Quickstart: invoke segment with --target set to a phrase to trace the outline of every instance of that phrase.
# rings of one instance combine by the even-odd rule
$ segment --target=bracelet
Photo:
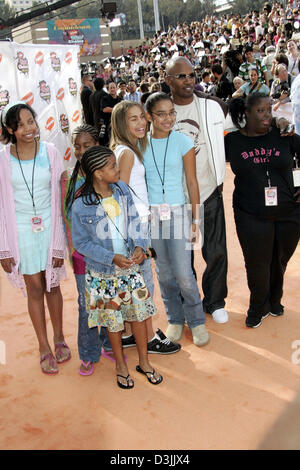
[[[199,225],[200,225],[200,219],[192,219],[192,224]]]

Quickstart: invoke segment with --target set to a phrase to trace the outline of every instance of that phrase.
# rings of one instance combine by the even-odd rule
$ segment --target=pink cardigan
[[[12,273],[8,273],[7,275],[13,286],[21,288],[25,293],[25,285],[23,277],[18,268],[20,261],[17,239],[17,225],[14,201],[13,187],[11,181],[10,148],[8,144],[0,153],[0,259],[14,258],[16,264],[13,268]],[[60,180],[60,176],[64,169],[62,158],[53,144],[46,143],[47,147],[51,170],[51,214],[52,220],[51,237],[48,257],[46,269],[46,287],[47,291],[59,285],[60,281],[66,278],[66,273],[64,265],[60,268],[53,268],[52,261],[53,257],[64,259],[66,256],[66,244],[61,209]]]

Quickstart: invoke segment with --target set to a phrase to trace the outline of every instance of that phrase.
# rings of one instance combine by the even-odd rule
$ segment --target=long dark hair
[[[70,179],[64,203],[65,208],[67,215],[71,209],[72,204],[74,200],[75,194],[75,189],[79,171],[81,168],[81,161],[77,160]],[[98,130],[93,127],[89,125],[82,125],[75,128],[72,134],[72,140],[75,144],[76,137],[81,134],[86,133],[90,135],[93,139],[96,145],[98,141]]]
[[[253,106],[261,99],[268,99],[268,96],[262,94],[258,92],[256,92],[248,95],[245,99],[241,97],[233,98],[228,103],[230,115],[235,126],[239,129],[243,127],[241,123],[245,122],[245,112],[246,110],[250,111]]]
[[[20,110],[24,109],[28,110],[32,115],[36,123],[36,113],[28,104],[24,103],[20,104],[20,103],[11,107],[6,114],[5,123],[3,121],[2,114],[1,117],[1,122],[2,132],[0,140],[5,144],[11,143],[16,144],[16,138],[14,133],[18,128],[20,120]],[[13,134],[9,134],[7,127],[11,128],[13,130]]]
[[[85,181],[79,190],[75,195],[75,199],[82,196],[84,204],[89,205],[96,205],[100,202],[97,194],[94,189],[93,182],[93,175],[96,170],[103,169],[107,164],[110,157],[114,156],[114,152],[107,147],[101,146],[95,146],[86,150],[83,155],[81,160],[81,164],[82,170],[85,175]]]

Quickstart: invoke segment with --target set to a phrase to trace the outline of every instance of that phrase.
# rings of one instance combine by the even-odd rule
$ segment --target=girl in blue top
[[[200,218],[200,202],[198,185],[196,177],[196,165],[193,141],[187,136],[178,132],[172,131],[176,114],[173,103],[170,97],[164,93],[158,92],[149,96],[146,102],[146,116],[151,125],[151,130],[148,136],[148,145],[143,156],[143,162],[145,166],[149,200],[152,213],[151,233],[152,245],[157,254],[156,265],[161,292],[167,314],[169,325],[165,335],[172,341],[178,341],[181,337],[185,320],[192,331],[194,345],[202,346],[209,341],[209,335],[205,327],[205,318],[201,300],[195,276],[192,270],[190,242],[198,242]],[[191,212],[185,204],[184,179],[185,178],[191,204]],[[192,214],[192,225],[190,218]]]
[[[145,258],[146,241],[140,236],[140,220],[127,185],[119,180],[119,174],[114,153],[106,147],[96,146],[87,150],[82,156],[81,167],[86,180],[77,194],[72,207],[72,236],[75,249],[83,255],[86,264],[85,289],[86,309],[89,317],[88,322],[90,328],[101,326],[106,327],[116,361],[117,381],[118,386],[125,389],[133,388],[134,383],[129,374],[122,347],[121,333],[124,328],[124,321],[131,321],[139,356],[139,364],[135,369],[145,375],[151,384],[159,384],[163,378],[156,373],[148,361],[147,346],[147,336],[145,320],[155,313],[154,305],[138,266]]]

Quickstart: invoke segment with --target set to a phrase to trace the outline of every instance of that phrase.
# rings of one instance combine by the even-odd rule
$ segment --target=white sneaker
[[[209,342],[210,336],[206,329],[205,325],[203,324],[196,327],[192,328],[191,328],[193,339],[194,344],[198,346],[203,346]]]
[[[167,338],[168,338],[173,342],[180,340],[184,326],[184,325],[169,324],[165,334]]]
[[[215,322],[218,323],[224,323],[228,322],[229,319],[227,311],[223,308],[220,308],[216,310],[212,313],[212,316]]]

